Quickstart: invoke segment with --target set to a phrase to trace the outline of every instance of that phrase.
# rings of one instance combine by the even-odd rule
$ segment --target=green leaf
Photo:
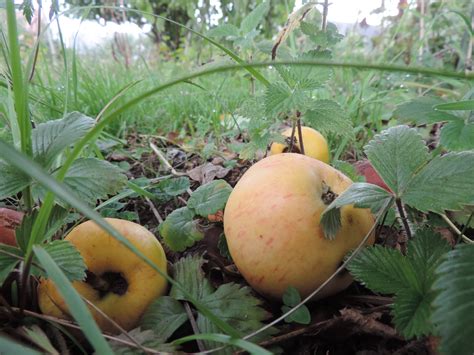
[[[430,295],[421,294],[410,289],[402,289],[397,292],[393,308],[393,322],[396,328],[405,338],[410,339],[414,337],[420,337],[424,335],[428,335],[432,333],[433,327],[430,322],[431,310],[431,302],[434,296]]]
[[[331,78],[333,73],[333,69],[326,67],[320,67],[305,65],[299,65],[297,66],[289,67],[289,74],[297,84],[299,88],[307,90],[313,90],[319,88]],[[332,58],[330,51],[311,50],[300,55],[297,59],[303,61],[308,61],[329,60]]]
[[[85,136],[90,129],[94,126],[95,121],[91,118],[77,112],[72,112],[62,119],[54,120],[39,124],[36,128],[32,130],[32,135],[33,153],[35,158],[42,166],[46,167],[50,166],[59,153]]]
[[[449,122],[442,127],[440,137],[440,143],[448,149],[454,151],[470,150],[474,149],[474,122],[466,122],[463,120],[457,120]]]
[[[312,102],[309,110],[302,116],[305,123],[319,131],[324,135],[331,133],[348,137],[353,135],[353,129],[352,124],[347,114],[336,101],[329,100],[317,100]]]
[[[155,337],[160,339],[163,342],[169,339],[174,332],[185,323],[188,321],[188,317],[182,304],[177,300],[169,296],[161,296],[150,305],[143,316],[140,326],[145,330],[152,330]]]
[[[434,308],[432,320],[441,338],[441,342],[440,349],[442,353],[449,355],[466,354],[470,354],[474,353],[474,324],[471,317],[474,313],[474,286],[472,269],[474,271],[474,246],[464,244],[449,252],[443,262],[439,266],[436,271],[438,278],[432,288],[438,293],[433,303]]]
[[[433,108],[436,110],[448,110],[448,111],[452,110],[456,111],[457,110],[474,110],[474,100],[463,100],[465,101],[460,101],[441,104],[435,105]]]
[[[223,210],[226,203],[233,188],[224,180],[215,180],[199,187],[199,188],[194,191],[187,202],[188,208],[193,210],[198,215],[205,217],[211,214],[218,212],[219,210]]]
[[[38,355],[42,354],[42,353],[24,345],[19,343],[8,337],[6,335],[0,334],[0,349],[6,354],[10,354],[33,355]]]
[[[415,129],[404,126],[397,126],[388,129],[375,136],[364,149],[372,165],[382,179],[393,192],[397,196],[401,196],[413,177],[428,161],[428,150],[420,136]]]
[[[14,195],[25,188],[31,183],[31,179],[16,169],[0,160],[0,200]]]
[[[269,1],[264,1],[259,5],[243,19],[240,26],[240,30],[242,34],[246,34],[257,28],[258,25],[262,20],[268,11],[269,9]]]
[[[166,245],[173,251],[183,251],[187,248],[192,246],[197,241],[201,240],[205,235],[198,229],[198,221],[194,219],[195,213],[187,207],[183,207],[175,210],[167,216],[166,220],[159,226],[159,231]]]
[[[414,123],[418,125],[455,120],[460,118],[456,116],[445,112],[436,111],[434,107],[445,102],[437,97],[424,96],[403,104],[399,105],[392,115],[402,123]]]
[[[24,0],[20,7],[23,13],[23,15],[29,24],[31,25],[32,19],[34,12],[34,7],[32,1],[33,0]]]
[[[116,193],[122,189],[126,184],[127,178],[123,171],[116,166],[106,161],[93,158],[85,158],[76,160],[68,171],[63,182],[67,185],[83,200],[91,205],[95,205],[98,199],[104,199],[108,196]]]
[[[228,283],[222,285],[213,293],[202,299],[203,304],[207,307],[222,320],[231,325],[245,334],[256,330],[263,326],[263,321],[268,319],[269,315],[264,309],[260,307],[261,301],[251,295],[251,289],[247,287],[241,287],[240,285],[232,283]],[[197,319],[198,327],[201,333],[213,333],[218,331],[216,326],[199,312]],[[204,343],[207,349],[214,348],[217,344],[206,340]],[[233,349],[226,349],[221,353],[226,354],[233,354]],[[252,341],[258,341],[263,338],[255,337]],[[264,333],[263,337],[267,336]]]
[[[207,35],[210,37],[236,37],[240,35],[240,31],[237,27],[233,25],[228,23],[225,23],[215,27],[208,31]]]
[[[435,271],[443,256],[449,249],[447,242],[438,234],[428,229],[420,229],[409,243],[406,257],[396,250],[382,247],[378,245],[364,249],[349,263],[348,268],[355,278],[363,283],[372,290],[376,292],[395,294],[395,300],[393,308],[394,323],[398,331],[408,338],[430,334],[433,330],[433,326],[430,320],[431,312],[430,304],[434,298],[434,293],[431,289],[435,279]]]
[[[164,343],[160,337],[157,337],[155,332],[151,330],[141,330],[140,328],[136,328],[128,332],[129,336],[133,337],[138,343],[147,348],[152,349],[161,353],[168,354],[179,353],[177,348],[175,345],[169,344]],[[111,340],[109,343],[115,355],[147,355],[151,352],[145,352],[135,347],[130,347],[123,343]],[[124,334],[115,337],[130,342],[130,339]]]
[[[86,305],[77,292],[70,283],[67,278],[48,253],[41,247],[37,245],[33,247],[34,253],[45,270],[49,278],[53,281],[59,292],[65,301],[69,311],[81,328],[84,334],[97,353],[104,354],[108,354],[112,355],[113,353],[89,311]]]
[[[306,105],[307,101],[307,95],[302,91],[298,89],[293,90],[285,83],[281,82],[277,82],[268,86],[265,96],[265,109],[267,114],[272,115],[283,113],[290,111],[294,111],[302,109]]]
[[[160,181],[156,187],[152,189],[152,192],[158,200],[166,202],[170,200],[171,198],[185,193],[190,186],[190,182],[188,177],[176,177],[178,178],[173,178]]]
[[[15,247],[3,244],[0,243],[0,286],[2,285],[8,276],[13,270],[18,263],[22,260],[14,256],[22,257],[23,255],[20,249]]]
[[[417,288],[416,272],[410,263],[406,262],[405,258],[398,250],[386,248],[378,245],[362,249],[349,264],[348,268],[354,278],[366,286],[373,291],[390,294],[395,293],[404,288]]]
[[[86,275],[85,272],[87,268],[80,253],[73,244],[66,240],[56,240],[44,245],[44,249],[48,253],[55,263],[61,270],[68,279],[69,281],[84,280]]]
[[[289,311],[294,307],[299,304],[301,300],[301,296],[296,288],[289,286],[283,296],[284,307],[282,305],[282,312],[285,313]],[[294,322],[302,324],[309,324],[311,321],[311,315],[308,308],[304,305],[297,310],[292,314],[285,318],[285,322],[289,323]]]
[[[445,210],[458,210],[462,209],[464,205],[474,204],[474,151],[467,151],[469,152],[449,153],[443,156],[439,156],[432,160],[409,184],[403,197],[405,203],[423,212],[429,212],[444,213]]]
[[[45,351],[45,353],[55,355],[59,355],[59,352],[55,349],[47,335],[39,326],[34,324],[30,326],[23,326],[19,329],[27,339],[31,342],[39,347]]]
[[[204,262],[203,256],[195,255],[193,256],[189,255],[188,257],[182,258],[174,264],[174,279],[178,282],[194,297],[199,300],[201,300],[211,294],[215,290],[206,278],[202,270],[202,266]],[[177,287],[171,287],[170,296],[178,300],[187,300],[187,297]]]
[[[334,239],[341,225],[341,217],[340,208],[346,205],[355,204],[356,207],[370,207],[374,210],[378,210],[388,202],[393,197],[390,193],[380,187],[379,186],[367,183],[354,183],[339,196],[327,207],[321,216],[321,222],[326,239]]]

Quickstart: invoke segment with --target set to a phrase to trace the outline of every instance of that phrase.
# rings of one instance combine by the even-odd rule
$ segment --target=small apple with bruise
[[[87,221],[74,228],[65,239],[71,242],[81,254],[87,267],[87,277],[85,281],[74,281],[73,286],[82,296],[91,302],[109,317],[123,328],[129,330],[136,327],[142,315],[152,301],[165,293],[167,289],[167,281],[160,274],[118,241],[92,221]],[[143,227],[130,221],[110,218],[106,218],[107,222],[127,239],[159,268],[166,273],[167,265],[166,256],[161,245],[153,234]],[[71,319],[66,304],[53,282],[49,279],[41,279],[38,288],[38,301],[41,311],[46,314],[65,319]],[[89,308],[98,325],[104,332],[119,333],[111,322],[90,306]]]
[[[289,286],[295,287],[304,298],[329,278],[339,266],[347,253],[356,248],[373,226],[374,220],[370,210],[356,208],[351,205],[345,206],[341,209],[341,219],[342,225],[333,241],[325,238],[320,222],[321,214],[332,201],[351,185],[352,181],[340,172],[325,163],[300,154],[284,153],[265,158],[254,165],[244,174],[233,190],[226,205],[224,217],[224,229],[230,253],[237,267],[243,276],[254,289],[264,295],[273,298],[281,298]],[[347,287],[353,280],[346,271],[324,288],[318,298],[339,292]],[[371,234],[367,243],[373,244],[375,236]]]
[[[329,151],[326,139],[316,130],[312,128],[303,126],[301,130],[302,130],[303,143],[305,155],[329,164]],[[270,149],[271,156],[272,155],[289,152],[291,141],[290,143],[291,138],[292,128],[289,128],[282,132],[282,134],[286,139],[285,144],[273,142]],[[300,148],[300,144],[298,131],[296,128],[294,138],[292,152],[301,153]]]

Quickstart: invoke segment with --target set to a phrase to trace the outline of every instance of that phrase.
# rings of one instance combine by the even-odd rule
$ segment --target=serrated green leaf
[[[31,183],[31,179],[16,169],[0,160],[0,200],[14,195],[25,188]]]
[[[241,23],[240,28],[241,33],[246,34],[257,28],[258,25],[262,20],[268,11],[269,9],[269,1],[264,1],[259,5],[245,17]]]
[[[353,136],[353,129],[352,124],[347,114],[336,101],[328,100],[317,100],[311,102],[311,107],[303,116],[303,120],[308,126],[312,127],[320,132],[324,135],[331,133],[334,134],[348,137]]]
[[[396,250],[382,247],[378,245],[364,249],[349,263],[348,268],[355,278],[365,284],[374,291],[396,295],[393,308],[394,322],[398,331],[408,338],[432,333],[433,327],[430,321],[430,305],[435,296],[431,288],[435,278],[435,271],[445,253],[450,249],[446,241],[442,239],[440,235],[428,229],[420,229],[409,243],[406,257]]]
[[[159,201],[163,201],[167,202],[171,198],[185,193],[190,186],[190,182],[188,177],[178,177],[164,180],[159,182],[157,186],[151,191]]]
[[[474,246],[464,244],[449,252],[444,260],[439,266],[436,271],[438,278],[432,288],[438,293],[433,303],[434,309],[432,316],[432,320],[441,338],[441,343],[440,348],[441,352],[448,355],[469,354],[474,353],[474,322],[472,322],[472,316],[474,313],[474,281],[472,270],[474,270]]]
[[[214,293],[209,295],[202,300],[206,307],[213,311],[219,318],[230,324],[245,334],[256,330],[263,326],[262,322],[270,316],[264,309],[260,307],[261,301],[251,295],[251,290],[247,287],[241,287],[240,285],[232,283],[222,284]],[[214,324],[200,313],[198,314],[197,321],[198,327],[201,333],[214,333],[218,331]],[[204,345],[209,349],[215,347],[217,343],[205,340]],[[232,354],[234,349],[231,348],[223,350],[222,354]],[[259,341],[263,336],[257,337],[251,341]]]
[[[370,207],[374,210],[377,210],[386,205],[393,196],[379,186],[367,183],[354,183],[332,202],[325,210],[321,216],[321,222],[326,239],[334,239],[341,225],[340,209],[344,206],[353,204],[360,207]]]
[[[63,182],[83,200],[91,205],[95,205],[98,199],[103,199],[118,192],[126,185],[127,179],[122,170],[110,163],[106,161],[93,158],[82,158],[75,161],[67,173]],[[38,188],[36,192],[40,197],[44,195],[44,190]]]
[[[23,13],[23,15],[29,24],[31,25],[32,19],[34,12],[34,8],[32,0],[24,0],[20,7]]]
[[[164,343],[160,337],[157,337],[155,332],[151,330],[143,330],[139,328],[136,328],[128,332],[129,336],[133,337],[138,343],[147,348],[152,349],[165,354],[171,354],[178,353],[178,349],[174,344]],[[109,343],[115,355],[146,355],[150,352],[145,352],[135,347],[130,347],[123,343],[111,340]],[[120,334],[117,338],[128,341],[130,341],[129,338],[124,334]]]
[[[397,126],[388,129],[375,136],[364,149],[370,162],[382,179],[394,193],[398,197],[402,195],[407,186],[415,175],[428,161],[428,150],[421,137],[416,130],[407,126]]]
[[[416,272],[411,265],[399,251],[377,245],[361,250],[349,264],[348,268],[354,278],[365,285],[372,290],[376,292],[391,294],[395,293],[404,288],[417,288],[417,279]]]
[[[159,231],[166,245],[173,251],[182,251],[191,246],[197,241],[201,240],[205,235],[198,229],[198,221],[194,220],[195,213],[187,207],[183,207],[175,210],[167,216],[166,220],[159,226]]]
[[[204,262],[203,256],[195,255],[193,256],[189,255],[186,257],[181,259],[174,264],[174,279],[179,283],[184,286],[189,293],[198,300],[202,300],[214,292],[214,289],[205,276],[202,270],[202,266]],[[183,294],[181,290],[173,286],[170,292],[170,296],[178,300],[188,300]]]
[[[191,209],[198,215],[205,217],[224,209],[225,204],[226,204],[230,194],[232,192],[232,188],[225,180],[215,180],[199,187],[199,188],[194,191],[187,202],[187,206]]]
[[[399,105],[392,115],[402,123],[414,123],[418,125],[455,120],[460,118],[456,116],[445,112],[436,111],[434,107],[445,102],[439,98],[428,96],[424,96],[415,99],[409,102]]]
[[[304,91],[297,89],[291,89],[286,83],[282,82],[277,82],[268,86],[266,91],[265,98],[265,107],[266,113],[270,115],[274,115],[291,111],[295,112],[296,110],[300,110],[305,107],[307,100],[307,96]]]
[[[80,139],[84,137],[87,133],[94,125],[95,121],[91,118],[77,112],[72,112],[62,119],[54,120],[39,124],[36,128],[32,130],[32,138],[33,152],[35,160],[45,167],[49,167],[58,154],[62,152],[66,148],[72,145]]]
[[[299,65],[290,68],[290,74],[297,83],[299,88],[309,90],[313,90],[320,87],[332,77],[333,71],[331,67],[321,67],[313,66]],[[311,50],[304,53],[296,59],[304,61],[330,60],[332,56],[330,51],[324,50],[325,51],[317,50]]]
[[[206,33],[210,37],[236,37],[240,35],[240,29],[233,25],[228,23],[225,23],[213,28]]]
[[[442,128],[440,135],[440,143],[444,146],[451,151],[455,151],[470,150],[474,149],[474,122],[467,122],[467,123],[463,120],[457,120],[446,123]]]
[[[407,187],[406,191],[403,197],[405,203],[423,212],[429,212],[444,213],[445,210],[460,210],[465,205],[474,204],[474,150],[469,152],[449,153],[443,156],[439,156],[434,159],[419,173],[414,178]]]
[[[0,287],[8,276],[13,270],[20,261],[20,259],[14,256],[22,257],[22,253],[20,249],[7,245],[0,243]]]
[[[433,327],[430,322],[432,296],[421,294],[410,289],[402,289],[397,292],[393,308],[393,322],[396,328],[405,338],[410,339],[414,337],[418,337],[431,334]]]
[[[436,110],[449,110],[447,111],[454,110],[474,110],[474,100],[463,100],[465,101],[460,101],[441,104],[435,105],[433,108]]]
[[[87,268],[80,253],[73,244],[66,240],[56,240],[44,245],[44,248],[56,264],[68,279],[69,281],[84,280],[86,275],[85,272]]]
[[[150,305],[143,316],[140,325],[145,330],[152,330],[155,337],[163,342],[169,339],[174,332],[185,323],[188,321],[188,317],[182,304],[177,300],[169,296],[161,296]]]

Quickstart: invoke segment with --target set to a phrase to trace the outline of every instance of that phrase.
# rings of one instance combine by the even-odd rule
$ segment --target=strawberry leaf
[[[160,225],[159,230],[165,244],[173,251],[182,251],[191,246],[197,241],[201,240],[205,235],[198,229],[198,221],[194,219],[195,213],[187,207],[183,207],[175,210],[167,216],[166,220]]]
[[[187,203],[188,208],[194,211],[198,215],[205,217],[211,214],[213,214],[223,209],[232,191],[232,187],[228,183],[223,180],[215,180],[201,186],[192,193]]]
[[[388,129],[377,135],[373,138],[365,148],[365,152],[372,165],[382,179],[397,197],[401,196],[413,177],[428,161],[428,151],[421,137],[416,130],[405,126],[397,126]]]

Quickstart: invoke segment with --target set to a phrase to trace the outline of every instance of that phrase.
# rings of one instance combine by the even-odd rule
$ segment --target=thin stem
[[[191,326],[195,334],[200,334],[200,332],[191,308],[188,302],[184,302],[184,306],[189,320],[190,320]],[[200,352],[204,352],[206,350],[204,346],[204,345],[200,339],[197,339],[196,342],[198,346]]]
[[[396,197],[395,202],[401,219],[404,226],[404,228],[407,234],[408,239],[412,239],[412,235],[411,230],[409,226],[407,217],[406,216],[404,208],[400,199]]]
[[[300,115],[301,115],[299,111],[297,113],[298,120],[297,121],[298,134],[299,136],[300,150],[301,154],[305,155],[305,151],[303,142],[303,138],[301,122]]]
[[[328,0],[325,0],[323,6],[322,24],[322,31],[325,32],[327,27],[328,8],[329,7]]]
[[[462,238],[463,241],[470,244],[474,244],[474,241],[469,238],[463,234],[463,232],[459,230],[453,222],[444,214],[440,214],[440,215],[445,222],[449,225],[449,227],[457,233],[458,237]],[[472,218],[472,213],[471,216]]]

